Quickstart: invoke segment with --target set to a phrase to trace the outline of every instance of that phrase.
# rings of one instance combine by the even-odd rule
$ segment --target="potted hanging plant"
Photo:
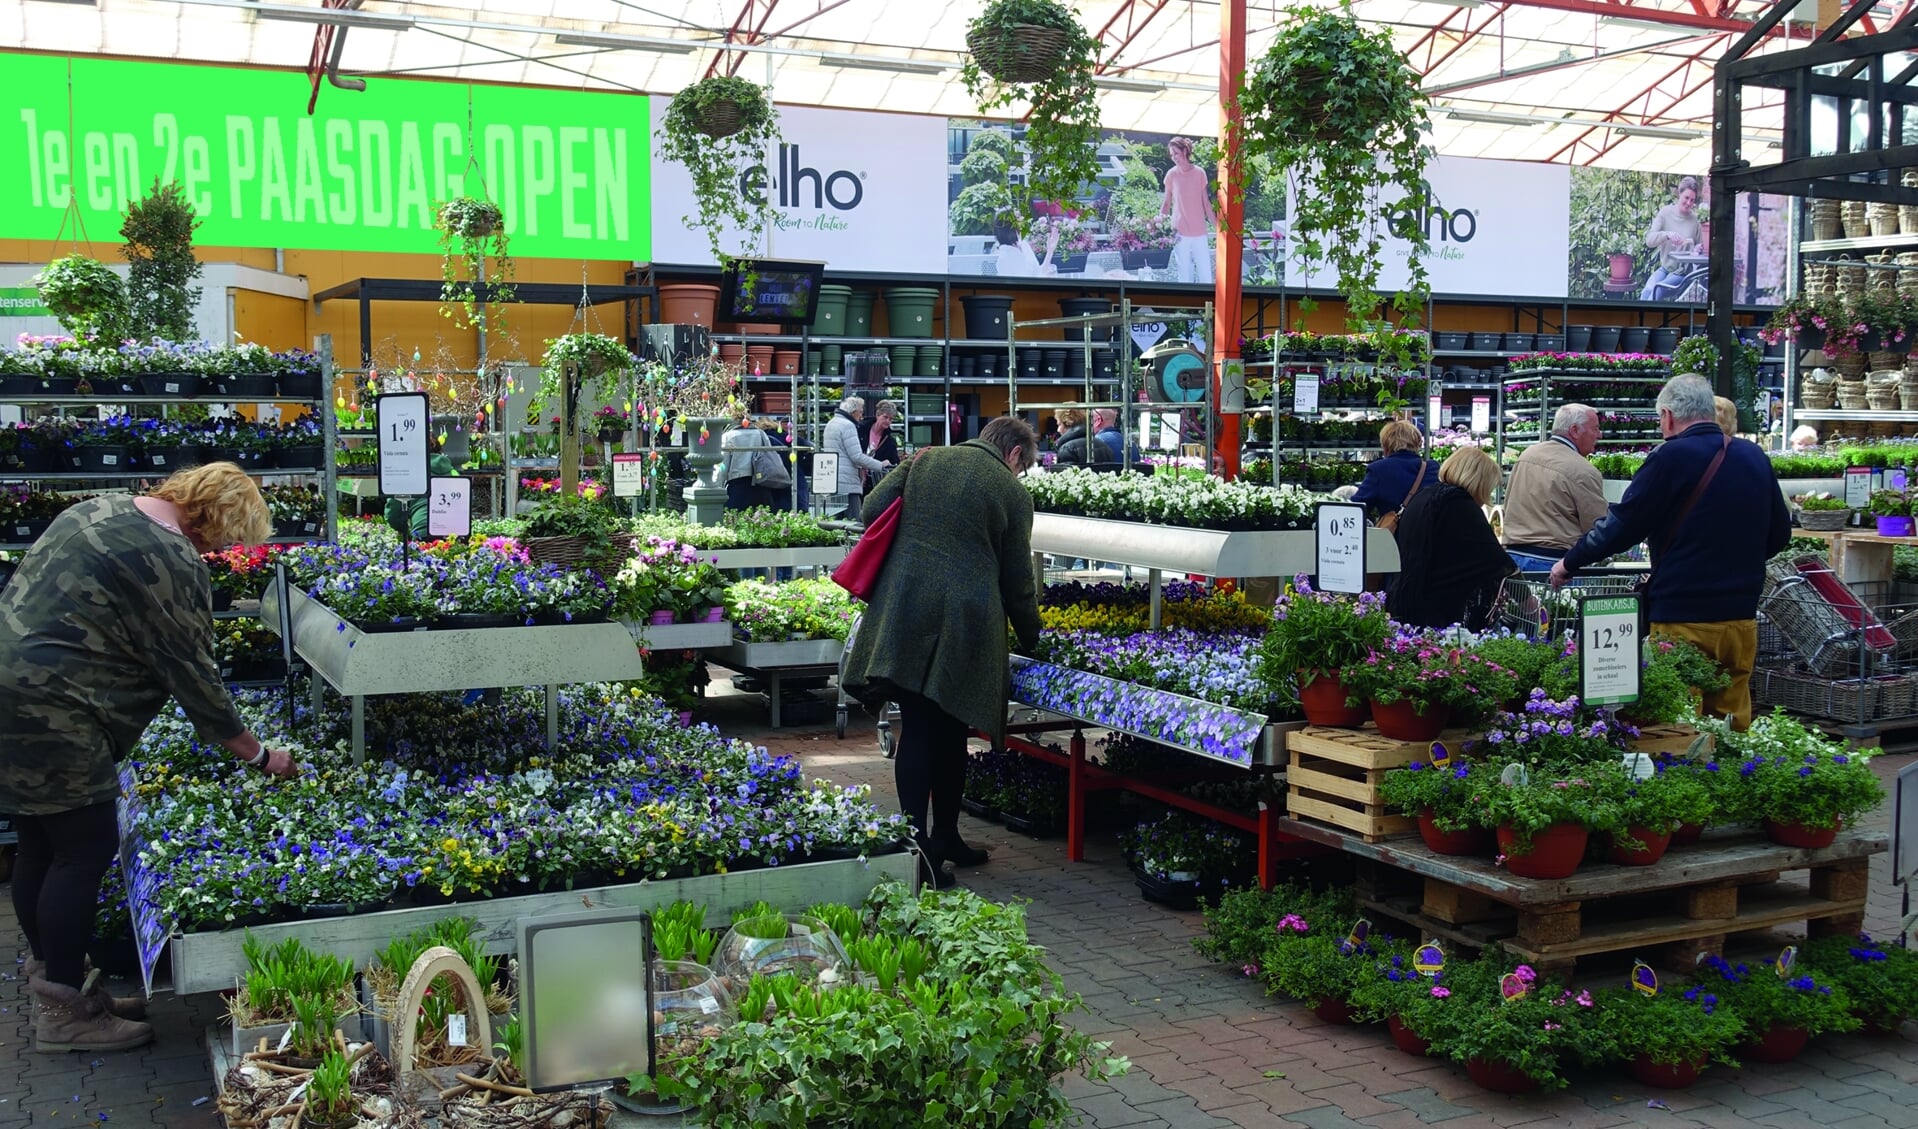
[[[1415,215],[1430,193],[1424,179],[1430,151],[1422,136],[1430,127],[1419,75],[1394,44],[1389,30],[1361,27],[1348,2],[1328,10],[1301,3],[1288,8],[1267,51],[1248,71],[1240,98],[1243,160],[1289,170],[1291,213],[1288,229],[1294,262],[1308,275],[1328,265],[1335,273],[1351,330],[1378,338],[1382,361],[1388,349],[1402,368],[1410,361],[1374,320],[1380,303],[1377,291],[1387,230],[1408,243],[1408,283],[1392,302],[1395,312],[1409,318],[1423,309],[1429,288],[1422,256],[1429,247]],[[1402,196],[1402,202],[1386,208],[1382,199],[1387,192]]]
[[[567,333],[548,341],[542,360],[541,388],[529,405],[529,416],[542,415],[548,405],[556,402],[562,387],[562,379],[568,365],[572,365],[577,383],[574,393],[588,381],[595,381],[597,390],[602,394],[611,388],[613,374],[632,368],[637,361],[620,341],[602,333]]]
[[[1846,993],[1867,1034],[1886,1035],[1895,1033],[1905,1019],[1918,1015],[1918,953],[1896,944],[1886,945],[1865,934],[1820,938],[1807,944],[1803,953],[1808,970],[1820,981]]]
[[[1606,1059],[1624,1062],[1634,1079],[1644,1085],[1670,1089],[1688,1088],[1712,1062],[1734,1067],[1739,1065],[1730,1052],[1740,1040],[1744,1027],[1737,1015],[1713,994],[1696,986],[1679,993],[1660,990],[1650,994],[1633,987],[1607,988],[1594,993],[1595,1005],[1589,1014],[1595,1053]]]
[[[1448,1009],[1448,1021],[1437,1032],[1420,1032],[1430,1039],[1431,1052],[1464,1065],[1473,1082],[1495,1092],[1526,1093],[1543,1087],[1557,1089],[1568,1085],[1565,1069],[1573,1061],[1598,1058],[1599,1044],[1593,1033],[1591,1017],[1594,1001],[1589,992],[1575,993],[1541,980],[1530,966],[1522,964],[1500,977],[1478,976],[1468,988],[1453,981],[1453,1000],[1467,1005]]]
[[[1263,967],[1269,993],[1297,999],[1313,1010],[1318,1018],[1332,1024],[1352,1024],[1357,1018],[1349,1000],[1360,982],[1376,976],[1375,962],[1380,954],[1365,940],[1353,944],[1341,927],[1325,926],[1315,932],[1287,937],[1284,933],[1267,949]],[[1404,957],[1404,946],[1394,946],[1394,955]]]
[[[657,135],[660,157],[685,166],[692,180],[698,214],[682,217],[688,226],[706,233],[715,260],[724,263],[729,257],[721,246],[721,236],[733,228],[755,238],[772,217],[771,196],[762,194],[757,204],[738,189],[743,171],[764,162],[780,140],[776,110],[764,89],[743,78],[713,75],[681,90],[670,102]]]
[[[1383,644],[1392,629],[1381,594],[1368,593],[1353,597],[1315,591],[1303,575],[1296,577],[1290,591],[1280,596],[1275,609],[1273,626],[1259,646],[1255,672],[1271,686],[1280,687],[1296,679],[1300,701],[1309,722],[1321,726],[1359,727],[1366,718],[1365,705],[1347,705],[1351,698],[1339,673]]]
[[[498,205],[481,197],[459,196],[441,203],[434,218],[442,249],[443,313],[451,318],[454,307],[463,312],[462,327],[478,323],[482,302],[478,287],[486,287],[485,303],[501,303],[513,301],[512,281],[514,265],[510,256],[504,215]],[[490,319],[486,328],[498,331],[504,323]]]
[[[1100,126],[1093,74],[1100,55],[1100,42],[1084,29],[1073,9],[1054,0],[993,0],[968,23],[966,37],[970,53],[962,65],[962,80],[984,115],[1019,103],[1028,107],[1023,140],[1026,152],[1023,180],[1009,186],[1014,195],[1012,221],[1023,230],[1032,222],[1033,203],[1071,202],[1099,173],[1096,157]]]
[[[127,336],[129,325],[129,300],[125,283],[117,273],[103,263],[84,255],[74,254],[53,260],[32,280],[42,302],[76,340],[115,346]]]
[[[1748,731],[1736,733],[1721,719],[1700,718],[1698,728],[1717,742],[1723,777],[1736,762],[1736,774],[1725,788],[1738,794],[1719,800],[1719,806],[1736,814],[1719,816],[1722,820],[1760,822],[1774,843],[1806,849],[1829,847],[1842,827],[1852,825],[1882,802],[1885,791],[1868,765],[1868,752],[1848,749],[1813,732],[1781,712],[1755,717]]]

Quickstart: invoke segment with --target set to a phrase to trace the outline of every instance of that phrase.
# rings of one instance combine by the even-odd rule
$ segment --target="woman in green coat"
[[[894,768],[901,809],[919,830],[919,845],[939,887],[954,881],[942,864],[979,865],[987,856],[959,838],[958,822],[970,729],[1003,741],[1008,689],[1007,621],[1024,649],[1036,645],[1040,624],[1031,565],[1032,501],[1017,477],[1037,461],[1037,438],[1025,422],[1004,416],[988,423],[979,438],[954,447],[927,449],[899,466],[865,497],[862,516],[869,525],[896,499],[903,498],[898,528],[842,674],[845,691],[871,707],[894,701],[900,708],[902,731]]]

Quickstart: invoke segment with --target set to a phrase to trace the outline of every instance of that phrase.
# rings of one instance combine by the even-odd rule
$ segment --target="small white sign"
[[[818,452],[813,455],[812,466],[812,480],[814,492],[828,494],[837,493],[839,455],[835,453]]]
[[[463,1013],[452,1013],[447,1020],[447,1041],[449,1046],[467,1046],[467,1016]]]
[[[1317,508],[1315,561],[1320,591],[1357,594],[1364,590],[1365,572],[1365,540],[1367,531],[1364,506],[1348,503],[1322,503]]]
[[[1163,451],[1176,452],[1180,448],[1183,431],[1182,422],[1177,412],[1160,413],[1160,430],[1157,447]]]
[[[435,477],[430,480],[428,507],[428,536],[433,537],[466,537],[471,535],[471,515],[470,480],[459,477]]]
[[[1490,398],[1485,396],[1476,396],[1472,398],[1471,421],[1471,432],[1476,433],[1483,433],[1491,431]]]
[[[388,496],[415,497],[426,495],[430,486],[428,465],[430,420],[429,398],[425,393],[381,394],[376,400],[378,427],[378,473],[380,492]]]
[[[1641,652],[1641,601],[1636,594],[1583,597],[1580,601],[1580,636],[1579,643],[1581,700],[1589,706],[1614,706],[1636,702],[1640,694]]]
[[[1868,505],[1872,486],[1872,469],[1868,467],[1850,467],[1845,470],[1844,481],[1844,499],[1847,506],[1853,509],[1863,509]]]
[[[1319,377],[1317,373],[1300,371],[1294,375],[1293,413],[1298,415],[1315,414],[1319,411]]]
[[[611,456],[613,475],[613,495],[618,498],[635,497],[642,492],[644,461],[644,453],[616,453]]]
[[[1428,432],[1444,426],[1449,420],[1440,395],[1433,395],[1428,397],[1428,403],[1427,408]]]

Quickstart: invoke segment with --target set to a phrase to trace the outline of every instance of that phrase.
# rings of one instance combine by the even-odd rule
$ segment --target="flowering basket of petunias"
[[[1743,1042],[1748,1046],[1780,1028],[1813,1036],[1857,1030],[1861,1023],[1852,1013],[1852,1004],[1846,993],[1811,973],[1789,966],[1782,974],[1772,962],[1730,962],[1720,955],[1707,955],[1698,977],[1698,990],[1718,996],[1720,1007],[1728,1008],[1743,1024]]]
[[[1373,649],[1359,661],[1340,667],[1339,674],[1351,705],[1367,700],[1385,705],[1407,700],[1421,716],[1434,708],[1448,713],[1453,724],[1468,724],[1492,712],[1516,693],[1519,685],[1512,673],[1437,632],[1404,630]]]
[[[1593,993],[1594,1005],[1587,1018],[1592,1032],[1591,1052],[1597,1059],[1629,1063],[1636,1059],[1657,1067],[1678,1068],[1687,1074],[1712,1062],[1733,1067],[1740,1065],[1731,1053],[1742,1038],[1744,1027],[1738,1016],[1713,993],[1695,985],[1681,992],[1667,987],[1652,995],[1631,987],[1606,988]]]
[[[1833,833],[1876,808],[1884,800],[1884,789],[1868,765],[1869,752],[1853,750],[1809,730],[1781,710],[1755,718],[1749,730],[1737,733],[1721,719],[1699,719],[1699,730],[1715,737],[1721,767],[1735,763],[1744,794],[1741,816],[1764,822],[1775,838],[1783,827]]]
[[[1888,945],[1865,934],[1819,938],[1806,944],[1803,955],[1806,968],[1821,982],[1847,993],[1855,1015],[1864,1023],[1882,1031],[1895,1031],[1904,1020],[1918,1015],[1918,953],[1896,944]]]
[[[231,600],[259,599],[271,577],[271,572],[268,566],[270,551],[263,547],[235,547],[221,552],[205,554],[203,558],[209,568],[212,587],[216,594],[223,593]]]
[[[1340,669],[1358,662],[1385,643],[1392,630],[1382,593],[1364,593],[1356,597],[1313,590],[1306,576],[1301,573],[1275,603],[1272,629],[1265,635],[1258,652],[1258,674],[1271,685],[1282,685],[1296,677],[1302,690],[1320,677],[1336,677]]]
[[[1512,984],[1523,989],[1523,994],[1506,998],[1500,977],[1478,976],[1468,997],[1455,981],[1452,999],[1469,1005],[1447,1009],[1448,1022],[1441,1031],[1419,1032],[1430,1040],[1432,1052],[1468,1066],[1477,1082],[1498,1084],[1500,1074],[1513,1072],[1537,1087],[1562,1088],[1567,1084],[1566,1069],[1578,1062],[1601,1058],[1605,1041],[1595,1033],[1591,1015],[1595,1002],[1589,991],[1576,993],[1541,978],[1527,965],[1520,964],[1511,972]]]

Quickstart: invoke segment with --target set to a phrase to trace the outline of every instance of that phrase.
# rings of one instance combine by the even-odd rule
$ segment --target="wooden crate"
[[[1639,737],[1629,744],[1632,749],[1645,753],[1679,755],[1687,753],[1698,734],[1695,728],[1683,725],[1661,725],[1642,728]]]
[[[1293,817],[1315,820],[1353,832],[1371,842],[1415,832],[1417,823],[1409,817],[1389,813],[1377,792],[1385,773],[1430,756],[1430,743],[1398,741],[1382,737],[1370,723],[1361,730],[1309,727],[1288,734],[1288,811]],[[1440,735],[1449,748],[1456,752],[1471,734],[1455,729]]]

